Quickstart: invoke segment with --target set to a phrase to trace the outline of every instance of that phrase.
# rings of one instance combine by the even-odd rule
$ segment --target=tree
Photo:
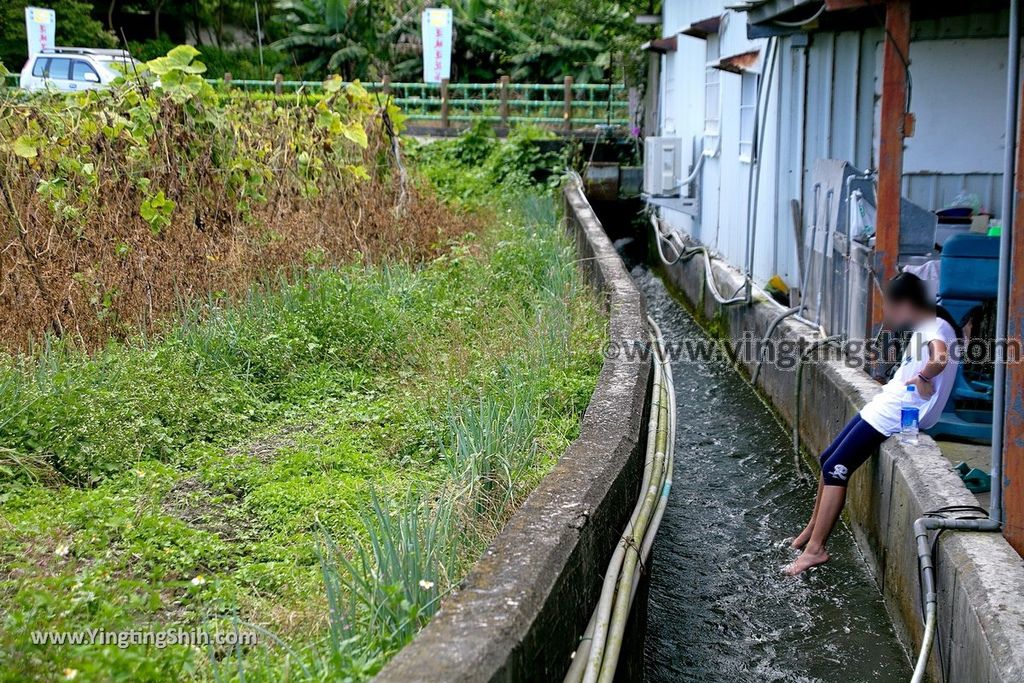
[[[365,78],[374,57],[378,55],[378,28],[374,24],[373,0],[284,0],[275,5],[279,13],[276,19],[286,27],[287,35],[272,44],[272,48],[291,52],[304,67],[307,75],[325,75],[329,73],[341,73],[346,79]]]
[[[103,23],[92,17],[93,5],[79,0],[5,0],[0,7],[0,60],[13,70],[19,68],[27,60],[27,47],[24,9],[27,5],[53,9],[56,13],[56,41],[58,45],[67,46],[100,47],[114,47],[117,43],[115,36],[104,27]]]
[[[453,0],[447,5],[452,8],[455,32],[452,66],[454,80],[483,82],[493,81],[504,73],[521,82],[553,82],[570,75],[580,83],[624,78],[628,61],[637,59],[640,44],[648,38],[649,29],[635,25],[633,3],[610,0]],[[390,31],[390,44],[403,44],[403,40],[418,42],[421,2],[406,2],[401,25]],[[420,52],[413,55],[393,55],[389,62],[393,74],[401,78],[414,77],[420,73]]]

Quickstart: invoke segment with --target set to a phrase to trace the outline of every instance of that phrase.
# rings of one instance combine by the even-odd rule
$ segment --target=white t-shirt
[[[933,259],[919,265],[907,265],[902,267],[901,272],[908,272],[917,276],[924,281],[927,288],[932,297],[936,297],[940,281],[941,271],[941,259]]]
[[[916,377],[930,360],[929,342],[941,339],[946,345],[949,353],[947,365],[937,377],[932,378],[933,394],[928,400],[924,400],[916,393],[916,403],[919,409],[919,427],[923,430],[935,425],[943,411],[953,386],[958,364],[954,350],[957,340],[955,331],[950,324],[937,317],[916,327],[909,341],[900,366],[893,377],[874,398],[861,409],[860,416],[880,433],[890,436],[901,431],[901,408],[907,392],[906,383]]]

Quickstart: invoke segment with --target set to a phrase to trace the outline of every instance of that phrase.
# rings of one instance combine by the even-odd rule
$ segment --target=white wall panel
[[[816,159],[846,159],[862,170],[875,167],[876,76],[883,30],[879,27],[838,33],[815,33],[781,37],[765,125],[758,133],[765,137],[757,170],[760,177],[754,269],[755,280],[762,284],[776,272],[791,285],[798,285],[800,274],[791,200],[799,199],[804,235],[810,220],[813,192],[811,173]],[[986,207],[998,211],[1004,92],[1001,81],[1005,75],[1005,12],[914,23],[911,54],[918,133],[908,145],[904,193],[927,208],[940,208],[962,189],[977,193]],[[697,187],[700,194],[700,212],[696,221],[679,212],[663,211],[665,219],[716,250],[735,266],[744,269],[747,249],[749,163],[741,161],[739,153],[740,76],[721,73],[721,151],[716,157],[707,159]],[[663,58],[665,92],[661,133],[680,136],[685,144],[700,143],[704,125],[704,95],[705,41],[679,34],[677,51]],[[746,14],[725,11],[726,2],[705,0],[668,0],[664,5],[663,36],[674,35],[691,24],[718,15],[727,15],[720,28],[720,53],[724,57],[759,48],[763,72],[768,42],[746,38]],[[946,68],[954,60],[960,66]]]

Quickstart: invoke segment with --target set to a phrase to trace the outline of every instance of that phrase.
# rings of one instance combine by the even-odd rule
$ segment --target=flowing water
[[[654,547],[645,656],[647,677],[652,683],[688,681],[713,682],[817,681],[843,683],[904,681],[910,678],[909,660],[896,638],[876,586],[846,527],[839,525],[830,544],[832,562],[799,578],[784,577],[779,570],[795,556],[783,541],[803,528],[813,503],[813,488],[798,482],[788,434],[739,373],[724,359],[694,362],[676,357],[672,363],[677,396],[676,466],[669,504]],[[640,267],[633,274],[646,295],[650,314],[659,323],[668,343],[707,336],[658,279]]]

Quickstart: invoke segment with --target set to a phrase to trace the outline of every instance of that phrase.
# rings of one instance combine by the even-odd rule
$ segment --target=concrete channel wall
[[[929,672],[932,680],[953,683],[1018,683],[1024,680],[1024,562],[999,534],[944,531],[937,546],[938,616],[938,647],[934,649]],[[888,610],[903,644],[916,655],[923,635],[923,616],[913,522],[927,511],[950,505],[978,505],[976,498],[964,486],[932,440],[924,435],[916,447],[891,439],[882,446],[879,457],[873,458],[851,479],[847,519],[883,593]],[[799,429],[802,440],[811,453],[820,452],[849,419],[881,388],[862,371],[837,360],[807,363],[803,370]],[[706,320],[714,320],[733,342],[742,342],[745,333],[762,339],[770,323],[784,308],[755,288],[755,304],[721,308],[706,290],[703,257],[699,255],[664,269],[670,281]],[[796,416],[796,369],[765,362],[757,385],[791,427]],[[714,258],[712,268],[721,292],[737,291],[743,282],[742,274]],[[774,341],[816,338],[811,328],[789,318],[773,334]],[[755,362],[743,363],[750,372]]]
[[[607,358],[582,423],[580,435],[481,557],[459,589],[447,598],[433,620],[376,677],[377,682],[551,681],[562,679],[599,596],[604,570],[637,498],[642,474],[652,368],[649,358]],[[567,227],[576,240],[581,267],[596,290],[602,294],[609,316],[609,340],[616,344],[647,338],[644,301],[588,204],[572,186],[565,191]],[[626,647],[624,667],[631,668],[642,653],[642,647]]]

